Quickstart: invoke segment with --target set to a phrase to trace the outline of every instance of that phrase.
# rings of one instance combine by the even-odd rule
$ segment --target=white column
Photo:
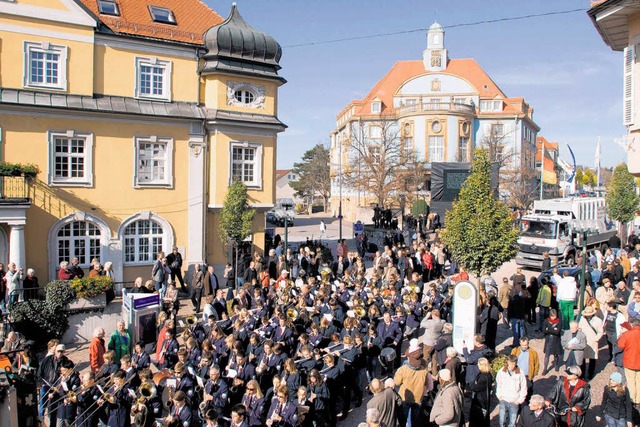
[[[205,225],[206,211],[205,196],[206,176],[205,172],[206,152],[206,145],[204,139],[204,135],[197,135],[191,134],[189,143],[188,208],[188,220],[186,260],[190,270],[192,265],[196,263],[203,263],[205,258]]]
[[[9,254],[9,262],[15,262],[18,267],[24,268],[26,273],[26,262],[25,247],[24,224],[10,224],[10,232],[9,243],[10,247]]]

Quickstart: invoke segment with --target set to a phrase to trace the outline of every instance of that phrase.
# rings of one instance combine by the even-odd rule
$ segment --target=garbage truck
[[[615,222],[608,218],[606,212],[605,199],[601,197],[569,197],[535,201],[533,207],[533,212],[522,217],[520,221],[520,231],[518,241],[518,251],[516,257],[516,263],[521,266],[541,269],[543,260],[543,255],[546,251],[551,259],[551,265],[568,264],[575,260],[576,253],[582,248],[582,242],[577,241],[582,238],[583,231],[587,233],[586,249],[599,249],[604,253],[607,247],[608,240],[616,233]]]

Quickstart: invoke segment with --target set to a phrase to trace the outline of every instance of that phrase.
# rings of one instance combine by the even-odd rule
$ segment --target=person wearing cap
[[[640,405],[640,318],[633,317],[629,321],[630,329],[622,333],[618,339],[618,348],[623,351],[622,358],[622,362],[631,400],[636,405]]]
[[[439,426],[453,427],[459,425],[463,416],[462,412],[463,408],[463,394],[457,384],[452,378],[451,374],[448,369],[443,369],[438,372],[438,376],[440,388],[434,400],[433,406],[430,412],[430,422],[434,423]],[[413,424],[413,409],[412,412],[412,426],[424,425],[422,424]]]
[[[545,406],[545,401],[543,396],[537,394],[530,397],[529,406],[524,406],[521,412],[518,420],[517,427],[556,427],[556,421],[553,415],[548,411],[544,410]]]
[[[600,341],[604,334],[603,323],[596,315],[596,310],[591,306],[586,306],[582,312],[582,315],[579,322],[579,328],[585,335],[587,344],[584,350],[584,359],[582,365],[582,369],[585,374],[585,381],[593,378],[600,345]],[[588,361],[588,369],[587,366],[587,359]]]
[[[38,382],[40,386],[39,405],[39,416],[44,418],[47,409],[49,420],[49,427],[56,427],[56,413],[49,408],[49,391],[58,381],[60,373],[59,374],[60,363],[66,358],[65,353],[65,345],[59,344],[59,340],[53,339],[48,342],[48,352],[41,362],[38,369],[37,374]]]
[[[403,401],[402,408],[405,420],[410,420],[412,426],[418,426],[423,425],[422,414],[420,409],[421,401],[428,375],[427,363],[422,357],[423,350],[421,349],[417,339],[413,339],[410,346],[407,351],[407,364],[402,365],[396,372],[393,378],[396,385],[400,387],[398,392]]]
[[[518,357],[512,354],[508,356],[506,363],[498,372],[496,376],[496,397],[499,402],[499,412],[500,426],[515,427],[520,406],[525,402],[528,390],[526,376],[518,366]]]
[[[626,427],[632,427],[633,424],[632,417],[633,406],[629,396],[629,392],[623,384],[622,376],[619,372],[615,372],[610,375],[609,384],[604,387],[602,401],[600,407],[607,427],[615,427],[619,426]],[[598,415],[595,420],[599,422],[603,419]]]
[[[550,391],[544,403],[548,406],[553,405],[558,415],[564,423],[570,427],[584,427],[585,415],[591,403],[590,385],[580,378],[582,371],[578,366],[572,365],[567,367],[564,378],[557,381]]]

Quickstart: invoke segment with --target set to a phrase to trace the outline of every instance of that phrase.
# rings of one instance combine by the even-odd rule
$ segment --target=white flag
[[[597,143],[594,164],[594,168],[595,166],[596,170],[599,170],[600,164],[600,140],[598,137],[598,141]]]

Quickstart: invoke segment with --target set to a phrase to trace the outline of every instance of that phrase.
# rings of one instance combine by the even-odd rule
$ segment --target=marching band
[[[174,427],[217,426],[252,427],[263,425],[278,427],[311,426],[322,427],[335,426],[338,420],[346,418],[351,409],[362,404],[366,384],[374,378],[392,375],[400,360],[400,349],[404,340],[415,336],[425,314],[435,307],[446,313],[446,286],[425,290],[420,275],[413,275],[404,282],[393,268],[381,275],[375,272],[372,279],[366,279],[357,268],[347,269],[341,275],[322,265],[316,278],[300,271],[296,280],[272,280],[265,287],[255,278],[237,292],[233,301],[225,301],[221,290],[205,299],[204,316],[188,316],[185,323],[177,320],[173,304],[168,304],[158,326],[159,338],[154,353],[148,354],[142,342],[136,343],[132,355],[121,355],[119,365],[114,363],[113,351],[104,354],[104,364],[98,371],[86,373],[79,377],[72,362],[63,356],[56,364],[57,373],[46,372],[39,375],[40,385],[47,393],[44,397],[51,427],[97,427],[101,422],[110,427],[151,426]],[[352,266],[362,265],[361,261],[353,260]],[[176,324],[185,324],[179,332]]]

